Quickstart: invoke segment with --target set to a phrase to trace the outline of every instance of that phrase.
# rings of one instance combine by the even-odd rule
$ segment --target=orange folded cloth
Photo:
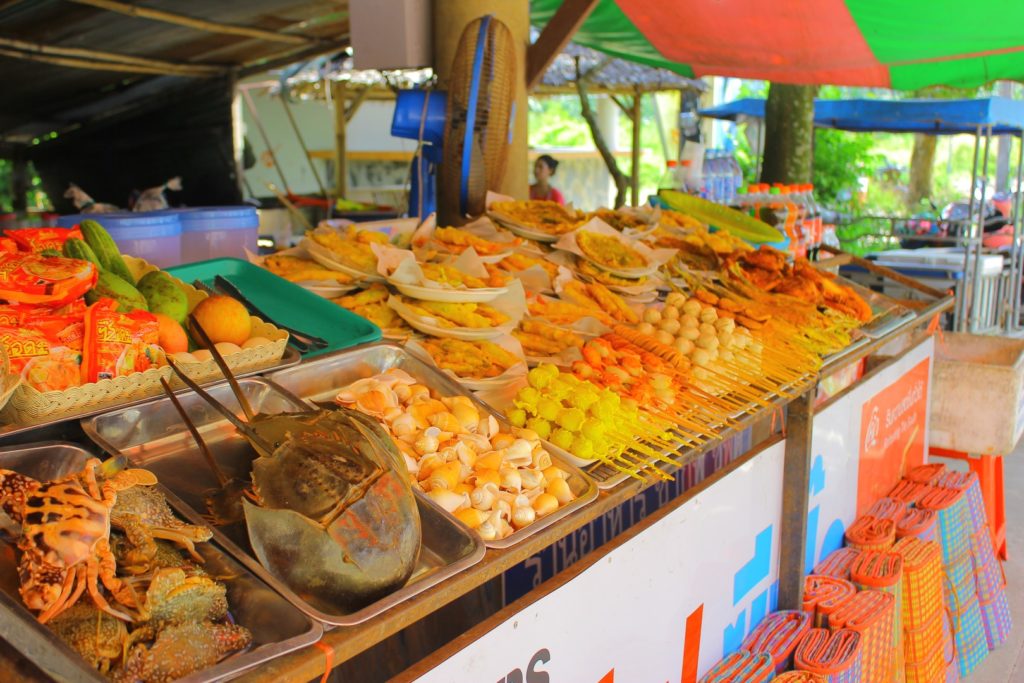
[[[882,519],[867,515],[863,515],[856,520],[846,531],[845,537],[847,546],[856,548],[863,551],[868,550],[884,550],[892,546],[895,541],[895,522],[891,519]]]

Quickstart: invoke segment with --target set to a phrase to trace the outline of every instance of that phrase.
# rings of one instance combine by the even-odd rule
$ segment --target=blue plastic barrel
[[[259,224],[259,216],[255,207],[244,205],[235,206],[201,207],[180,210],[179,214],[182,227],[182,256],[185,263],[222,257],[245,258],[245,250],[256,253]]]

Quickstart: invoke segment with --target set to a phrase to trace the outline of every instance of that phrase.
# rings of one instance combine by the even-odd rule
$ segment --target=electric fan
[[[448,85],[447,112],[439,180],[439,213],[442,224],[462,224],[466,218],[483,214],[487,189],[497,189],[504,176],[511,137],[511,118],[513,111],[516,73],[515,48],[511,32],[505,24],[488,15],[472,21],[463,31],[453,61]]]

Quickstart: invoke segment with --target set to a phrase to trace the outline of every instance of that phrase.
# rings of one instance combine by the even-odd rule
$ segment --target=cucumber
[[[63,255],[67,258],[89,261],[102,270],[102,266],[96,254],[86,242],[77,238],[70,238],[65,241],[62,250]]]
[[[97,222],[93,220],[87,219],[80,222],[79,227],[87,244],[92,248],[99,261],[101,269],[112,273],[133,286],[137,283],[135,279],[125,263],[113,239],[105,229]]]
[[[749,242],[758,243],[780,242],[785,238],[782,232],[762,221],[734,209],[674,190],[663,189],[657,194],[672,209],[688,214],[701,221],[725,230],[733,235]]]

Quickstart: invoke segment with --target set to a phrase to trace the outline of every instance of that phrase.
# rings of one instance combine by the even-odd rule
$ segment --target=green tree
[[[814,113],[814,101],[818,87],[771,83],[766,103],[765,122],[765,144],[761,178],[762,182],[802,183],[811,182],[813,161]]]

